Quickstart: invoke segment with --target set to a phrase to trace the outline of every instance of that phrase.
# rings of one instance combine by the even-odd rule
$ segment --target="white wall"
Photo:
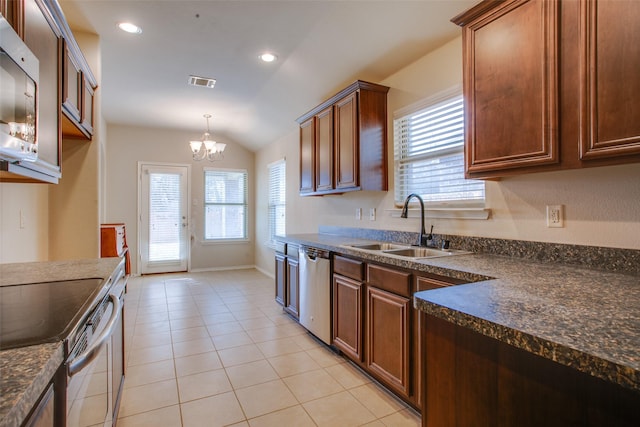
[[[227,143],[224,160],[217,162],[194,162],[187,142],[200,136],[194,132],[115,125],[108,125],[108,141],[106,149],[106,222],[122,222],[126,224],[127,240],[132,256],[132,272],[137,272],[138,236],[137,207],[138,189],[137,171],[139,161],[172,164],[191,164],[191,252],[191,270],[223,268],[254,265],[254,204],[255,200],[253,184],[249,186],[248,229],[249,242],[214,244],[202,243],[204,167],[213,167],[248,170],[248,182],[252,184],[254,180],[254,154],[236,143],[218,138],[214,135],[219,142]]]
[[[488,220],[466,220],[436,219],[432,221],[436,233],[587,245],[640,249],[640,164],[627,165],[524,175],[503,180],[486,182],[486,202],[492,213]],[[256,153],[256,182],[266,182],[268,163],[278,158],[287,157],[287,233],[301,233],[316,232],[319,225],[328,225],[409,231],[419,231],[419,218],[402,219],[390,217],[389,210],[394,209],[393,192],[393,112],[422,99],[462,83],[462,51],[461,38],[457,38],[379,83],[392,87],[388,94],[389,128],[388,143],[390,192],[357,192],[336,196],[314,197],[299,197],[298,131],[294,122],[289,134]],[[266,239],[266,219],[259,219],[257,225],[256,266],[273,273],[273,251],[261,246]],[[545,216],[546,205],[565,204],[565,228],[547,228]],[[255,204],[266,210],[266,190],[258,192],[259,199]],[[377,221],[368,221],[369,208],[377,208]],[[359,221],[355,219],[355,208],[363,208],[363,219]]]

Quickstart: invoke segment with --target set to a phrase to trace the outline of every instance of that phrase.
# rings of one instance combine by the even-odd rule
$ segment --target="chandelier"
[[[207,130],[202,136],[202,140],[190,141],[189,143],[193,156],[193,160],[197,161],[201,161],[206,159],[212,162],[215,161],[224,159],[223,153],[226,147],[226,144],[217,142],[211,139],[211,136],[209,126],[209,120],[212,116],[209,114],[202,115],[206,120],[207,126]]]

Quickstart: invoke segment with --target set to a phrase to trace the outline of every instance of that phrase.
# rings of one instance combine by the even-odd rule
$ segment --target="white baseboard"
[[[203,268],[193,269],[189,270],[189,274],[190,273],[209,272],[218,271],[243,270],[241,269],[257,269],[255,265],[241,265],[237,266],[219,267]]]
[[[259,271],[270,278],[275,280],[275,274],[272,273],[257,266],[255,266],[255,269]]]

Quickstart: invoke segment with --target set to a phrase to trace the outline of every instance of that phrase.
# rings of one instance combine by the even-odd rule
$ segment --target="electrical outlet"
[[[355,216],[356,220],[361,220],[362,218],[362,208],[358,208],[357,207]]]
[[[564,227],[563,218],[564,214],[563,213],[563,205],[546,205],[547,219],[547,227],[552,228],[560,228]]]
[[[22,210],[20,210],[19,215],[19,227],[20,229],[24,229],[25,227],[25,215]]]
[[[376,219],[376,208],[370,208],[369,216],[369,220],[371,221],[375,221]]]

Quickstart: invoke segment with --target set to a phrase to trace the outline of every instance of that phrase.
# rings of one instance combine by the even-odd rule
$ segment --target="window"
[[[399,112],[394,121],[395,195],[395,204],[402,205],[409,194],[417,193],[432,207],[465,207],[469,208],[484,207],[484,181],[464,179],[464,113],[463,100],[460,89],[456,89],[424,101]]]
[[[269,243],[273,243],[275,235],[284,235],[286,231],[285,225],[286,217],[286,167],[285,158],[268,165],[269,184],[268,193],[268,219]]]
[[[220,240],[247,239],[247,170],[215,169],[205,168],[204,201],[204,240]]]

